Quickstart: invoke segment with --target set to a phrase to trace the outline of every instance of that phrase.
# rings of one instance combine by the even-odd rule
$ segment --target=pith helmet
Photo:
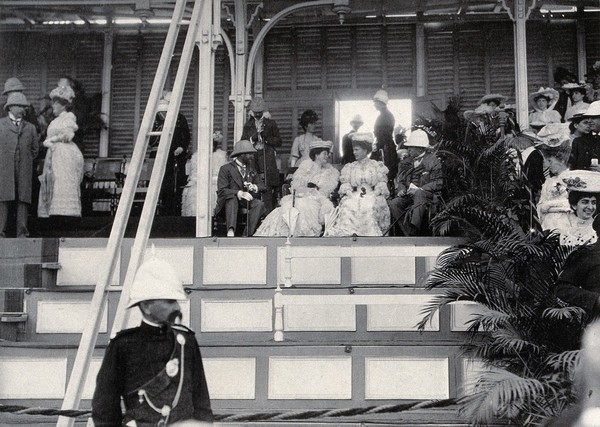
[[[173,267],[165,261],[152,256],[139,267],[137,271],[131,288],[128,308],[134,307],[142,301],[166,299],[167,300],[186,300],[187,296],[184,290],[182,281]]]
[[[417,130],[412,131],[407,141],[404,145],[406,147],[415,147],[428,148],[430,145],[428,136],[426,132],[420,129],[415,129]]]
[[[232,158],[234,158],[242,154],[246,154],[247,153],[252,154],[256,153],[256,150],[250,141],[246,140],[240,140],[234,145],[234,149],[230,156]]]
[[[255,97],[255,99],[254,97],[250,103],[249,108],[249,109],[254,112],[263,112],[268,109],[266,103],[262,97]]]
[[[23,93],[19,92],[11,92],[8,96],[7,101],[4,107],[7,111],[10,106],[17,105],[25,107],[27,107],[30,105],[26,97]]]
[[[23,85],[19,79],[15,77],[12,77],[7,79],[4,85],[4,88],[3,95],[5,95],[11,92],[18,91],[24,91],[25,89],[24,85]]]

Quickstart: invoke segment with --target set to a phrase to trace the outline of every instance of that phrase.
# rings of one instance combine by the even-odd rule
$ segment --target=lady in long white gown
[[[182,192],[182,216],[196,216],[197,184],[197,160],[198,155],[197,150],[188,161],[189,167],[187,173],[188,177],[188,181]],[[222,150],[221,147],[223,136],[220,131],[213,132],[213,151],[211,159],[211,186],[209,196],[211,212],[216,207],[217,195],[217,179],[220,168],[228,161],[226,151]]]
[[[339,172],[328,162],[333,142],[318,140],[311,143],[309,149],[309,159],[302,162],[294,174],[291,185],[292,194],[286,196],[281,199],[280,206],[270,213],[261,224],[253,236],[285,236],[289,235],[298,236],[321,236],[325,219],[334,208],[330,198],[331,193],[337,188],[339,180]]]
[[[389,190],[387,186],[387,180],[388,169],[382,162],[373,160],[368,157],[373,148],[374,136],[369,133],[355,133],[352,137],[353,151],[356,161],[345,165],[341,172],[340,179],[341,184],[339,192],[342,197],[339,207],[339,214],[325,231],[325,236],[351,236],[355,234],[359,236],[381,236],[390,224],[390,212],[386,199],[389,195]]]
[[[73,141],[74,135],[78,128],[75,115],[67,110],[75,96],[73,89],[68,86],[60,86],[49,92],[52,103],[53,113],[56,118],[50,123],[47,129],[47,137],[43,144],[48,149],[45,158],[43,172],[39,178],[41,183],[38,210],[38,217],[60,216],[69,217],[81,217],[81,192],[80,185],[82,181],[84,161],[82,153]]]
[[[568,177],[567,162],[570,151],[570,147],[565,141],[561,146],[553,147],[542,145],[537,148],[541,151],[544,158],[544,169],[548,170],[550,175],[543,183],[537,207],[538,215],[542,230],[552,230],[558,228],[563,221],[563,219],[571,210],[567,196],[567,185],[564,180]]]

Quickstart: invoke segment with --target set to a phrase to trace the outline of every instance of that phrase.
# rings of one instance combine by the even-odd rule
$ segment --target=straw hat
[[[563,182],[566,184],[569,191],[575,191],[595,193],[600,193],[600,172],[584,170],[573,170],[564,172],[561,176],[563,177]]]
[[[505,96],[500,94],[492,93],[494,94],[488,94],[484,96],[479,100],[478,105],[486,104],[491,101],[495,101],[499,105],[501,104],[509,98]]]
[[[256,153],[256,150],[251,142],[247,140],[241,140],[235,143],[233,151],[229,157],[234,158],[242,154],[252,154]]]
[[[568,123],[552,123],[546,125],[538,132],[536,136],[539,142],[547,145],[553,147],[559,146],[563,143],[570,140],[570,132]]]
[[[331,151],[333,144],[333,142],[328,140],[315,140],[309,143],[309,150],[315,149],[318,148],[325,148],[329,151]]]
[[[530,94],[529,99],[531,105],[537,112],[538,108],[536,104],[536,101],[539,97],[543,96],[549,99],[548,109],[552,109],[558,100],[559,96],[558,91],[552,88],[548,87],[549,88],[540,87],[538,91]]]

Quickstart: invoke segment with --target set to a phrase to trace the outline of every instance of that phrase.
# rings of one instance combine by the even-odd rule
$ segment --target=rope
[[[361,415],[367,415],[391,413],[397,413],[415,409],[438,408],[450,406],[456,403],[456,399],[446,399],[442,400],[433,400],[421,402],[392,405],[371,406],[362,408],[351,408],[315,410],[292,411],[284,412],[260,412],[244,414],[218,414],[214,415],[215,421],[226,422],[282,421],[299,420],[306,420],[318,418],[351,417]],[[0,413],[5,412],[21,415],[29,415],[62,416],[72,418],[77,418],[91,415],[91,410],[60,410],[48,408],[34,407],[30,407],[18,405],[6,405],[0,404]]]

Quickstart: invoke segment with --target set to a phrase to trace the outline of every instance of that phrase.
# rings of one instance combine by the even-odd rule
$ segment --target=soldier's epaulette
[[[139,327],[133,327],[135,328],[130,328],[119,331],[111,340],[124,337],[130,335],[135,332],[139,330]]]
[[[195,334],[195,332],[189,328],[183,325],[179,324],[174,324],[176,325],[171,325],[172,329],[176,331],[185,332],[191,334]]]

